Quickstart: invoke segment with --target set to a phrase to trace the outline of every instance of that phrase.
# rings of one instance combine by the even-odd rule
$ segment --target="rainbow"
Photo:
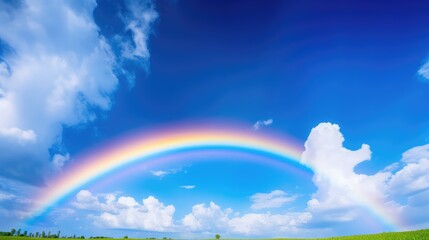
[[[230,150],[266,156],[265,160],[270,159],[278,159],[287,164],[302,168],[311,176],[312,169],[300,164],[299,160],[303,150],[302,145],[290,138],[271,135],[265,135],[255,131],[223,127],[222,129],[210,127],[196,128],[177,127],[157,131],[147,132],[143,131],[104,145],[97,150],[78,158],[78,163],[72,166],[51,180],[51,185],[45,188],[36,200],[34,211],[32,211],[30,219],[40,216],[47,212],[58,203],[67,198],[86,184],[102,178],[118,169],[123,169],[130,165],[138,163],[148,165],[166,156],[188,151],[215,150]],[[259,159],[264,162],[264,157]]]
[[[162,161],[166,164],[170,161],[177,161],[178,158],[168,158],[168,156],[184,153],[203,151],[236,151],[256,155],[266,156],[258,159],[264,164],[268,164],[268,162],[281,163],[292,166],[292,168],[300,168],[307,172],[307,176],[311,176],[313,172],[308,166],[302,165],[300,158],[303,151],[302,145],[288,137],[263,134],[258,132],[236,128],[215,128],[211,127],[198,128],[192,127],[168,128],[161,131],[139,132],[106,144],[100,148],[78,158],[75,164],[50,181],[52,184],[46,187],[36,199],[36,204],[29,218],[30,222],[46,213],[60,202],[65,200],[84,186],[95,181],[106,177],[118,170],[122,171],[133,164],[139,164],[145,166],[149,166],[155,162]],[[369,196],[362,196],[365,200],[367,209],[376,217],[393,230],[399,229],[400,221],[382,207],[382,202]]]

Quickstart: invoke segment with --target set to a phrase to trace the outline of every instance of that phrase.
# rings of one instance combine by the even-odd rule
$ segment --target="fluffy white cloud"
[[[400,194],[404,194],[406,195],[416,193],[424,190],[429,189],[429,159],[425,158],[421,158],[417,162],[409,163],[391,177],[388,184],[389,190],[397,195]]]
[[[268,126],[272,124],[273,123],[273,119],[269,119],[265,120],[260,120],[256,122],[253,126],[254,131],[255,130],[259,130],[262,126]]]
[[[294,201],[295,200],[297,196],[291,196],[280,190],[275,190],[269,193],[257,193],[251,196],[252,205],[251,206],[252,209],[260,209],[273,208],[277,208],[282,207],[285,203],[289,203]]]
[[[159,231],[157,232],[173,231],[175,228],[173,217],[175,210],[174,206],[170,205],[165,206],[162,202],[152,196],[142,200],[142,203],[137,202],[134,198],[121,196],[122,197],[117,198],[112,194],[108,194],[104,196],[104,201],[100,201],[99,196],[96,196],[87,190],[81,190],[76,196],[76,201],[74,202],[74,206],[80,209],[102,212],[98,215],[91,215],[95,225],[108,228],[135,229],[149,231]]]
[[[50,159],[49,149],[57,144],[61,145],[62,128],[96,120],[96,110],[107,111],[111,106],[111,97],[118,85],[118,80],[114,73],[123,71],[121,56],[115,56],[110,41],[102,36],[93,18],[93,12],[96,7],[96,1],[48,1],[35,0],[12,3],[1,2],[0,13],[0,37],[5,49],[0,57],[0,153],[1,175],[35,184],[43,182],[42,176],[64,164],[66,158],[58,158]],[[132,38],[118,35],[127,47],[127,54],[133,58],[137,58],[144,67],[150,55],[146,43],[151,31],[151,27],[157,16],[151,1],[127,1],[128,11],[122,15],[126,26],[125,33],[130,30]],[[61,151],[53,154],[64,154]]]
[[[313,181],[318,189],[312,196],[307,205],[309,211],[313,216],[313,222],[340,222],[356,220],[368,214],[367,207],[377,208],[380,214],[390,215],[392,219],[408,219],[407,223],[414,224],[429,223],[429,219],[422,217],[421,213],[429,209],[429,204],[421,200],[427,197],[429,186],[429,145],[419,146],[405,152],[401,161],[394,164],[373,175],[357,174],[354,170],[355,166],[363,161],[370,159],[371,152],[368,145],[364,144],[360,149],[353,151],[343,147],[344,138],[340,131],[339,126],[331,123],[322,123],[313,128],[305,144],[305,150],[302,156],[302,162],[311,167],[314,171]],[[375,207],[374,202],[379,202]]]
[[[242,216],[233,216],[233,210],[229,208],[222,210],[219,206],[212,202],[206,207],[205,204],[198,204],[192,207],[192,212],[186,215],[182,220],[182,225],[187,229],[194,232],[212,233],[221,232],[238,235],[247,235],[258,236],[267,235],[272,236],[273,233],[280,234],[286,233],[291,234],[291,231],[299,231],[300,227],[311,219],[311,214],[307,212],[299,213],[274,214],[268,213],[253,213],[245,214]]]
[[[232,213],[232,209],[229,208],[224,211],[217,205],[213,202],[210,202],[209,206],[206,207],[205,204],[197,204],[192,207],[192,212],[186,215],[182,220],[183,226],[191,231],[205,232],[224,231],[227,229],[229,220],[228,214]]]
[[[357,164],[370,159],[371,152],[368,145],[363,144],[361,148],[355,151],[349,150],[343,147],[344,138],[340,131],[338,125],[327,123],[321,123],[317,127],[313,128],[305,144],[305,150],[302,156],[302,162],[311,167],[314,171],[313,181],[318,189],[311,199],[308,203],[309,210],[313,212],[324,212],[324,217],[328,219],[336,218],[339,220],[351,220],[354,216],[353,208],[367,204],[365,196],[372,196],[377,199],[384,199],[384,183],[390,174],[386,172],[381,173],[371,176],[355,173],[354,168]],[[338,218],[335,210],[339,210],[344,213]]]
[[[300,229],[302,225],[307,223],[311,220],[312,216],[309,212],[305,212],[294,213],[278,214],[264,213],[266,214],[258,214],[254,213],[246,214],[241,217],[236,217],[231,219],[229,223],[231,232],[245,235],[249,235],[254,236],[280,234],[277,236],[284,236],[284,234],[288,234],[290,236],[297,232],[302,233],[303,229]]]

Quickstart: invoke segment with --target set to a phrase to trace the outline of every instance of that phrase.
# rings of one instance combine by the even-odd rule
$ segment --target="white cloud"
[[[61,154],[56,154],[54,155],[52,160],[53,164],[57,169],[61,169],[64,165],[66,162],[70,160],[70,154],[68,153],[63,155]]]
[[[429,159],[423,158],[414,163],[409,163],[400,170],[393,175],[389,180],[388,186],[390,191],[396,194],[403,194],[407,195],[419,192],[423,190],[429,189]]]
[[[418,74],[425,78],[427,80],[429,80],[429,62],[427,62],[418,70]]]
[[[178,172],[182,170],[180,169],[172,169],[168,170],[155,170],[150,172],[153,174],[153,175],[161,178],[167,175],[172,174],[178,173]]]
[[[254,131],[255,130],[259,130],[262,126],[268,126],[272,124],[273,123],[273,119],[269,119],[265,120],[260,120],[256,122],[253,126]]]
[[[140,203],[133,198],[128,196],[124,196],[116,197],[115,194],[94,194],[87,190],[81,190],[76,196],[73,206],[78,209],[89,211],[89,217],[96,226],[105,228],[122,229],[132,229],[148,231],[167,232],[194,233],[204,234],[225,233],[233,236],[240,236],[244,235],[253,236],[273,236],[273,233],[293,235],[304,231],[302,226],[311,220],[311,214],[307,212],[291,212],[282,214],[260,213],[249,213],[241,216],[230,208],[223,209],[212,201],[208,205],[202,204],[197,204],[193,206],[191,212],[187,214],[179,221],[175,224],[174,218],[175,208],[173,205],[165,205],[153,196],[149,196]]]
[[[388,185],[388,189],[390,194],[397,195],[411,195],[416,194],[422,191],[429,189],[429,144],[424,145],[415,147],[403,153],[403,155],[400,163],[398,163],[402,168],[397,167],[395,174],[393,174],[389,180]]]
[[[15,195],[5,192],[0,192],[0,201],[4,200],[8,200],[15,199],[16,197]]]
[[[312,200],[308,201],[308,208],[310,212],[317,216],[323,221],[349,221],[355,219],[366,212],[361,212],[361,209],[368,205],[368,196],[385,203],[387,209],[389,205],[385,195],[386,189],[385,183],[392,173],[386,172],[380,172],[371,176],[363,174],[356,174],[353,169],[357,164],[370,159],[371,153],[368,145],[363,144],[360,149],[353,151],[343,147],[344,138],[340,131],[339,126],[331,123],[321,123],[317,127],[313,128],[305,144],[305,150],[302,156],[302,162],[311,167],[314,171],[313,181],[318,189],[312,196]]]
[[[192,212],[186,215],[182,220],[182,225],[187,229],[194,232],[213,233],[219,232],[242,236],[242,235],[255,236],[271,236],[274,234],[287,234],[291,235],[292,232],[299,232],[303,230],[299,228],[311,219],[311,214],[307,212],[298,212],[281,214],[261,213],[251,213],[233,217],[233,210],[229,208],[223,210],[213,202],[211,202],[206,208],[205,204],[198,204],[192,207]]]
[[[195,185],[182,185],[184,186],[180,186],[180,188],[189,189],[194,189],[195,187]]]
[[[129,41],[122,39],[122,56],[126,58],[133,59],[148,59],[150,55],[148,48],[147,43],[151,30],[151,28],[155,21],[158,17],[158,14],[155,10],[152,1],[145,0],[141,0],[135,1],[129,0],[125,2],[130,13],[129,16],[124,16],[124,22],[126,25],[126,30],[130,32],[132,36],[132,41]]]
[[[257,193],[251,196],[252,205],[251,206],[252,209],[258,209],[277,208],[282,207],[285,203],[289,203],[294,201],[297,197],[298,196],[290,196],[283,191],[279,190],[275,190],[269,193]]]
[[[242,217],[236,217],[231,219],[229,223],[231,230],[231,232],[250,236],[258,236],[265,235],[269,234],[271,236],[274,234],[278,234],[278,236],[284,236],[284,234],[293,235],[298,232],[298,233],[302,232],[301,226],[309,222],[312,217],[310,213],[306,212],[300,212],[298,213],[274,214],[269,213],[261,214],[252,213],[243,215]]]
[[[173,217],[175,210],[174,205],[165,205],[157,199],[152,196],[142,200],[142,203],[137,202],[134,198],[121,196],[122,197],[117,198],[112,194],[108,194],[104,196],[104,201],[100,201],[98,196],[96,196],[87,190],[81,190],[76,196],[76,201],[74,202],[74,206],[80,209],[102,212],[99,214],[91,216],[96,226],[108,228],[135,229],[149,231],[156,231],[160,232],[173,231],[175,228]]]
[[[429,144],[413,148],[405,152],[401,161],[391,165],[373,175],[357,174],[354,170],[355,166],[363,161],[370,159],[371,152],[368,145],[363,144],[360,149],[352,151],[343,147],[344,138],[340,131],[339,126],[331,123],[322,123],[313,128],[305,144],[305,150],[302,156],[302,162],[312,168],[314,172],[313,181],[318,189],[312,196],[307,205],[309,211],[313,216],[313,222],[340,222],[357,220],[368,215],[368,206],[384,214],[388,214],[392,219],[405,219],[407,223],[415,225],[429,223],[429,218],[425,217],[420,213],[429,211],[429,204],[424,200],[429,194]],[[373,206],[374,202],[378,202],[377,206]],[[410,224],[409,228],[414,228]]]
[[[103,38],[93,18],[93,12],[96,6],[96,1],[74,1],[70,2],[33,0],[35,1],[24,1],[20,4],[1,3],[0,12],[0,38],[12,51],[5,51],[0,58],[0,153],[0,165],[3,176],[37,184],[42,182],[44,176],[65,162],[56,157],[51,165],[49,149],[54,150],[53,155],[57,154],[52,146],[61,145],[62,137],[62,128],[83,124],[96,119],[98,110],[106,111],[110,109],[112,102],[111,97],[118,85],[118,80],[114,73],[123,71],[121,56],[117,57],[109,44],[110,40]],[[145,66],[149,58],[149,52],[146,45],[152,24],[157,15],[151,1],[130,1],[127,6],[131,6],[123,17],[128,28],[123,31],[131,31],[132,41],[123,36],[119,37],[129,46],[129,55],[138,58],[140,64]],[[26,173],[31,169],[31,177]]]
[[[426,145],[414,147],[415,148],[410,149],[403,153],[402,157],[402,161],[408,163],[414,163],[419,161],[422,159],[428,159],[429,157],[429,144],[426,144]]]
[[[34,142],[36,141],[36,137],[35,133],[31,130],[22,130],[18,128],[14,127],[10,128],[6,128],[0,129],[0,135],[2,135],[5,137],[15,138],[18,142]]]
[[[230,220],[228,215],[233,212],[230,208],[223,210],[217,205],[213,202],[211,202],[206,208],[205,204],[197,204],[192,207],[192,212],[186,215],[182,220],[182,225],[187,229],[191,231],[204,232],[214,232],[218,231],[223,232],[228,229],[229,220]]]
[[[160,170],[156,170],[158,171],[152,171],[152,174],[155,176],[162,177],[168,174],[169,174],[169,172]]]

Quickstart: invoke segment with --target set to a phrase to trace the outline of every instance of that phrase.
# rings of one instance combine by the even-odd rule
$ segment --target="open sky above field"
[[[35,232],[43,230],[65,234],[143,237],[171,237],[182,238],[213,237],[216,232],[226,237],[303,237],[360,234],[423,228],[429,228],[429,50],[429,1],[413,1],[255,1],[132,0],[126,1],[0,1],[0,223],[1,231],[20,228]]]

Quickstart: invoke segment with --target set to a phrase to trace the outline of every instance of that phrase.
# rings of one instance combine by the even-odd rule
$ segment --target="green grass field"
[[[366,235],[346,236],[340,237],[318,238],[312,238],[308,239],[300,238],[293,238],[295,239],[290,238],[272,239],[270,240],[326,240],[330,239],[335,240],[429,240],[429,229],[422,230],[403,232],[394,232],[375,234]],[[28,240],[32,239],[43,240],[55,240],[54,238],[36,238],[26,237],[4,236],[0,236],[0,240]],[[56,240],[70,240],[66,238],[60,238]],[[225,240],[227,239],[221,238],[221,240]],[[137,238],[133,240],[138,240]],[[257,240],[262,240],[261,238]]]

